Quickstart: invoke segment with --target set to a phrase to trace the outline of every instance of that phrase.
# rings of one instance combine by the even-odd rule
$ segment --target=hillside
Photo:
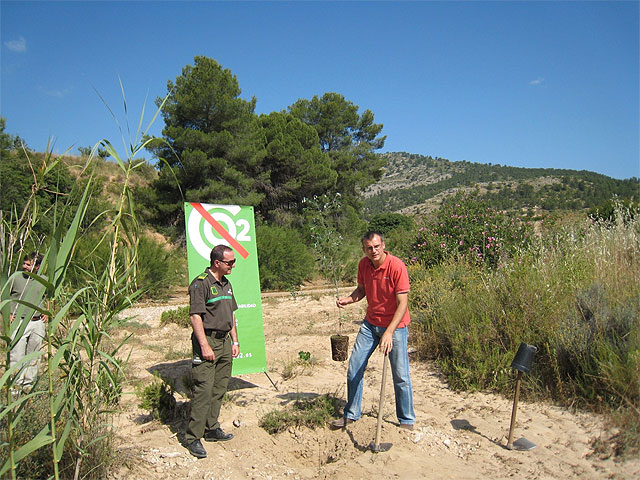
[[[443,198],[458,191],[478,188],[485,201],[493,207],[503,210],[529,210],[533,212],[578,211],[601,207],[615,197],[625,201],[637,201],[640,197],[640,180],[635,177],[623,180],[614,179],[598,173],[565,169],[512,167],[495,164],[482,164],[465,161],[452,161],[442,158],[401,152],[379,154],[386,162],[382,178],[367,189],[363,195],[365,216],[387,212],[397,212],[412,216],[426,214],[438,208]],[[116,162],[96,157],[93,161],[96,177],[108,202],[118,197],[120,187],[124,180],[123,172]],[[159,174],[151,164],[145,162],[132,172],[131,183],[139,187],[148,186]],[[63,160],[73,178],[85,167],[86,157],[66,155]],[[36,158],[43,155],[35,153]]]
[[[112,160],[105,160],[104,158],[96,157],[92,160],[91,164],[97,178],[103,187],[103,193],[111,200],[115,202],[120,193],[120,190],[125,180],[125,175],[118,163]],[[134,186],[147,186],[158,177],[158,171],[150,164],[143,160],[134,160],[136,166],[132,172],[130,182]],[[86,168],[87,156],[64,155],[62,161],[67,167],[70,175],[75,179]]]
[[[385,172],[382,178],[365,192],[365,214],[396,212],[411,214],[425,213],[436,208],[442,197],[458,190],[478,187],[489,204],[500,209],[536,208],[548,211],[565,210],[582,210],[601,206],[615,196],[637,201],[640,193],[640,181],[636,178],[617,180],[595,172],[560,169],[526,168],[487,164],[481,164],[464,161],[453,162],[442,158],[399,152],[380,154],[386,161]]]

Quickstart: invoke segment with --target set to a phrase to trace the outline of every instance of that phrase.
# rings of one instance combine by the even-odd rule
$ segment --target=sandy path
[[[396,423],[392,383],[389,375],[386,391],[382,441],[393,443],[389,452],[374,454],[367,448],[375,435],[377,407],[382,367],[380,355],[374,355],[365,376],[364,417],[344,431],[297,428],[272,436],[257,425],[266,412],[304,397],[327,393],[345,399],[346,363],[332,362],[328,336],[334,332],[337,310],[331,297],[317,292],[307,292],[293,299],[290,295],[263,297],[264,324],[269,375],[278,387],[277,392],[264,373],[233,377],[228,402],[223,405],[220,419],[224,429],[235,434],[233,441],[217,444],[205,443],[209,456],[201,461],[194,458],[179,444],[178,435],[184,430],[184,421],[179,419],[168,425],[150,420],[146,412],[139,409],[133,386],[127,387],[121,405],[124,411],[115,418],[122,467],[110,476],[114,479],[188,478],[193,479],[402,479],[439,478],[460,479],[554,478],[621,479],[640,478],[640,460],[621,463],[591,455],[590,441],[602,431],[602,421],[598,416],[572,412],[550,405],[529,403],[521,397],[514,439],[524,436],[538,446],[527,452],[505,450],[512,405],[512,399],[483,393],[457,393],[448,389],[431,363],[411,362],[417,420],[414,432],[401,430]],[[127,312],[144,327],[137,330],[133,341],[129,373],[132,383],[150,383],[155,369],[164,377],[179,380],[189,371],[189,330],[172,325],[160,327],[160,312],[186,302],[186,298],[175,298],[171,305],[132,308]],[[282,375],[286,366],[297,358],[300,350],[311,352],[314,368],[298,369],[298,375],[285,380]],[[349,308],[348,332],[352,345],[361,317],[363,304]],[[183,413],[185,398],[178,394],[176,398]]]

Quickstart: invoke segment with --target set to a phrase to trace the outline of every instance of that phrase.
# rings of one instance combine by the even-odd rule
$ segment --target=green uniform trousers
[[[202,360],[196,363],[201,357],[198,341],[192,336],[192,345],[194,352],[194,363],[192,363],[192,372],[194,383],[194,395],[191,402],[191,412],[190,419],[185,436],[185,444],[189,444],[194,441],[203,437],[205,430],[211,430],[219,427],[218,418],[223,398],[226,393],[232,370],[232,340],[228,335],[224,338],[216,338],[215,334],[207,335],[207,340],[214,352],[215,358],[214,362]]]

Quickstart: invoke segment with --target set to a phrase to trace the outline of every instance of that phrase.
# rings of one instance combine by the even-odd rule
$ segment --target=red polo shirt
[[[368,305],[366,315],[367,321],[375,326],[386,327],[390,324],[397,307],[396,293],[409,293],[410,286],[407,268],[401,260],[385,251],[386,257],[381,267],[375,268],[369,258],[365,257],[359,262],[357,282],[364,286]],[[401,328],[406,326],[411,322],[408,308],[397,328]]]

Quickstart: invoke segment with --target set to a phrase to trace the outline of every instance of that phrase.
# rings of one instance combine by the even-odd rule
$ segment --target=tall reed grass
[[[136,282],[138,270],[138,226],[130,181],[133,170],[141,166],[134,157],[152,141],[141,130],[142,116],[134,138],[124,142],[126,155],[123,159],[106,139],[94,147],[80,178],[88,179],[83,191],[71,193],[80,196],[79,203],[61,194],[51,210],[40,211],[37,194],[47,173],[63,160],[47,152],[42,162],[32,165],[33,179],[32,194],[20,211],[0,212],[0,282],[2,322],[0,350],[3,354],[0,381],[0,436],[0,478],[28,478],[33,476],[55,478],[104,478],[114,458],[110,417],[119,399],[127,355],[122,350],[126,341],[113,345],[109,333],[117,324],[119,313],[132,304],[141,292]],[[103,146],[121,169],[124,179],[115,208],[98,214],[107,218],[108,223],[96,245],[108,245],[109,256],[106,269],[84,270],[83,288],[71,289],[65,277],[71,266],[90,202],[92,160]],[[40,270],[30,275],[34,281],[44,285],[49,302],[46,308],[20,300],[16,318],[25,312],[23,321],[11,321],[9,292],[12,279],[22,273],[18,271],[23,256],[34,249],[45,255]],[[36,310],[48,316],[45,352],[35,352],[14,365],[10,365],[10,354]],[[27,363],[44,354],[46,365],[34,388],[29,392],[17,387],[19,372]],[[53,228],[47,237],[38,237],[33,227],[45,216],[53,219]],[[47,412],[38,422],[29,421],[32,411]]]
[[[531,373],[525,377],[524,392],[531,398],[550,398],[559,402],[617,414],[611,418],[624,419],[626,438],[620,438],[619,452],[637,451],[640,444],[640,223],[620,207],[613,222],[592,222],[588,220],[562,226],[535,239],[530,246],[516,253],[510,261],[496,269],[481,269],[460,259],[454,259],[429,269],[416,265],[410,266],[412,281],[411,305],[421,356],[436,360],[455,389],[489,389],[509,394],[512,390],[513,373],[510,364],[521,342],[537,345],[538,351]]]

